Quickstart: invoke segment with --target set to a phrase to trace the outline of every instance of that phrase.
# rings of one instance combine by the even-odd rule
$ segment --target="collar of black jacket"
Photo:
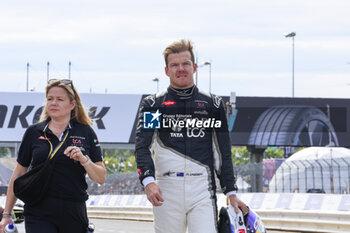
[[[179,98],[180,99],[189,99],[193,96],[198,92],[198,88],[194,85],[192,87],[185,89],[176,89],[170,86],[168,88],[168,92],[173,94]]]

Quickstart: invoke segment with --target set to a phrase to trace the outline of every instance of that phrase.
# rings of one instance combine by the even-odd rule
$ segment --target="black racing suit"
[[[166,91],[153,95],[148,96],[142,100],[139,111],[136,135],[136,159],[141,181],[146,177],[154,176],[165,197],[184,195],[184,202],[196,202],[196,197],[201,196],[211,202],[211,210],[215,209],[214,217],[216,220],[216,195],[215,172],[219,178],[221,188],[224,193],[237,190],[233,170],[231,155],[231,147],[226,116],[225,107],[221,97],[203,92],[195,86],[186,93],[169,87]],[[169,188],[169,192],[164,194],[164,190],[168,182],[176,182]],[[172,188],[181,190],[180,194],[172,194]],[[158,112],[162,114],[158,118],[156,114],[155,117],[145,117]],[[161,128],[155,129],[146,129],[152,124]],[[168,224],[168,229],[159,228],[159,232],[170,229]],[[194,198],[185,199],[194,193]],[[156,230],[157,232],[157,216],[155,215]],[[185,208],[185,215],[190,210]],[[160,216],[164,217],[164,211]]]

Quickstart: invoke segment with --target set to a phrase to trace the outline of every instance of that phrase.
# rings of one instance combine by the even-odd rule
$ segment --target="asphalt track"
[[[153,224],[153,222],[131,221],[114,220],[96,219],[90,219],[90,221],[94,223],[95,227],[95,229],[94,233],[154,233]],[[16,224],[19,233],[25,233],[24,223],[19,223],[21,224]]]
[[[130,221],[112,220],[111,220],[89,219],[95,224],[96,228],[95,233],[154,233],[153,224],[153,222]],[[292,232],[281,231],[270,231],[269,229],[268,233],[290,233]]]
[[[95,224],[95,229],[94,233],[154,233],[153,224],[153,222],[131,221],[115,220],[95,219],[91,219],[89,220]],[[17,225],[19,233],[25,233],[24,227],[24,223],[17,224]],[[268,233],[289,233],[291,232],[281,231],[268,231]],[[295,233],[297,232],[292,232]]]

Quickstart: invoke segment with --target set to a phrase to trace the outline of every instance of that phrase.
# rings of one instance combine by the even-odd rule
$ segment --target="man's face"
[[[166,74],[170,79],[170,85],[174,88],[180,89],[184,89],[192,87],[194,85],[193,76],[194,72],[196,71],[197,65],[193,63],[191,59],[191,55],[189,51],[185,51],[183,52],[170,54],[167,59],[168,61],[168,65],[165,69]]]

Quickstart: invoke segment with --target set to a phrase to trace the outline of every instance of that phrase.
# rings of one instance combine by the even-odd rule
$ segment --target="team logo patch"
[[[197,102],[197,107],[200,108],[205,108],[205,103],[201,102]]]
[[[164,105],[168,106],[176,104],[176,102],[175,101],[171,101],[169,100],[162,103],[162,105]]]
[[[72,139],[72,143],[75,144],[82,144],[81,140],[79,139]]]
[[[138,168],[139,179],[140,177],[141,179],[142,172],[140,168]]]
[[[143,115],[143,119],[144,125],[143,125],[145,129],[160,129],[161,127],[161,114],[158,109],[156,112],[152,111],[153,112],[144,112]]]

